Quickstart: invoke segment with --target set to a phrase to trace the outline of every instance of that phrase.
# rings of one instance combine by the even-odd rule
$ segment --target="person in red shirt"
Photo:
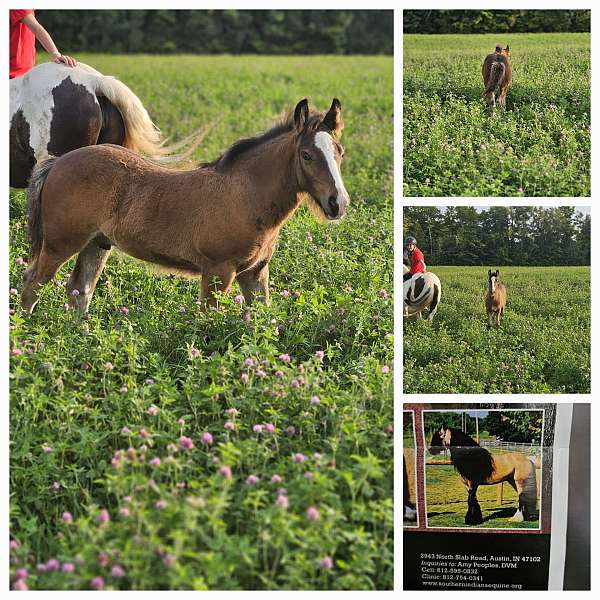
[[[76,66],[77,62],[72,58],[60,53],[49,34],[37,20],[33,9],[9,10],[10,26],[10,59],[9,78],[13,78],[21,76],[28,72],[35,64],[36,55],[35,44],[36,38],[55,62],[64,64],[70,67]]]
[[[417,241],[413,236],[408,236],[405,243],[408,252],[408,256],[410,263],[410,270],[404,274],[403,279],[405,281],[417,273],[424,272],[426,269],[424,256],[420,249],[417,246]]]

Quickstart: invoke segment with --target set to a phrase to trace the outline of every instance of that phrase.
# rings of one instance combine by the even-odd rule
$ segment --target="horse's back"
[[[158,176],[171,174],[176,172],[157,165],[128,149],[118,145],[108,144],[91,145],[78,148],[68,152],[57,159],[49,176],[56,176],[60,174],[66,185],[89,185],[100,182],[116,182],[123,178],[139,181],[150,175]]]

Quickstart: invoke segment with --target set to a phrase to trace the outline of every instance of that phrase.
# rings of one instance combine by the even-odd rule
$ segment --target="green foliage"
[[[582,33],[565,34],[514,34],[502,36],[478,35],[404,35],[404,195],[412,196],[590,196],[590,35]],[[506,111],[489,116],[483,93],[481,66],[485,57],[500,42],[510,45],[513,77],[507,98]]]
[[[507,287],[508,301],[501,328],[488,327],[484,299],[488,268],[436,266],[433,270],[440,278],[442,286],[441,302],[433,322],[404,320],[404,393],[589,393],[591,376],[590,353],[590,269],[585,267],[539,268],[513,267],[500,269],[500,279]]]
[[[590,265],[591,216],[578,211],[576,207],[566,206],[552,208],[525,206],[496,206],[485,209],[477,209],[473,207],[456,207],[408,206],[403,208],[403,221],[404,237],[410,235],[416,237],[419,246],[425,254],[426,264],[432,266],[438,264],[453,265],[487,265],[491,267],[507,265],[524,266],[532,265],[547,266]]]
[[[446,412],[422,412],[425,436],[425,443],[429,444],[431,440],[431,436],[434,432],[438,432],[442,425],[463,431],[471,436],[475,431],[475,421],[462,413]]]
[[[304,54],[393,54],[393,12],[388,10],[229,10],[44,10],[36,11],[39,20],[51,34],[61,51],[73,53],[90,52],[123,53],[270,54],[290,55]]]
[[[203,311],[197,304],[198,282],[154,274],[144,265],[117,253],[110,258],[85,320],[64,309],[66,299],[63,285],[73,262],[42,290],[39,306],[30,318],[22,313],[17,294],[11,295],[11,537],[20,545],[12,554],[11,568],[28,567],[30,589],[89,589],[93,578],[102,576],[107,589],[391,589],[393,580],[393,521],[392,374],[387,371],[392,359],[392,59],[380,57],[249,58],[139,57],[88,55],[77,58],[123,80],[135,90],[162,130],[176,140],[212,121],[219,121],[195,156],[209,161],[239,137],[256,134],[306,95],[314,106],[327,109],[333,96],[341,98],[346,122],[344,180],[353,202],[340,226],[321,226],[303,208],[284,228],[271,267],[272,307],[252,306],[249,316],[230,296],[221,298],[219,311]],[[25,193],[12,191],[11,196],[10,286],[20,289],[26,255]],[[75,565],[73,573],[36,571],[35,565],[52,558]],[[180,446],[179,436],[191,437],[195,447],[187,451]],[[255,433],[254,426],[272,423],[274,432]],[[103,525],[96,523],[102,509],[108,510],[110,521]],[[63,510],[74,514],[73,524],[60,523]],[[125,570],[122,578],[110,574],[116,563]],[[310,521],[306,512],[313,505],[320,518]],[[205,431],[214,436],[211,445],[200,442]],[[231,467],[231,480],[219,474],[222,466]],[[330,570],[319,565],[326,556],[334,561]],[[292,460],[297,453],[307,458],[302,463]],[[314,354],[323,349],[323,363]]]
[[[498,411],[491,411],[484,421],[484,425],[490,433],[501,438],[504,441],[520,443],[528,443],[535,442],[540,443],[542,435],[543,412],[539,411],[523,411],[519,410],[502,412]]]
[[[533,33],[556,32],[590,32],[591,10],[531,10],[524,9],[520,10],[403,10],[403,23],[404,33],[435,34],[443,34],[502,33]]]

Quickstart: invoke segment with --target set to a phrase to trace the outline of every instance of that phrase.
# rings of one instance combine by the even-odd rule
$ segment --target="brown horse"
[[[495,91],[499,87],[498,103],[501,109],[505,109],[506,96],[512,77],[512,69],[509,57],[509,46],[502,48],[499,44],[493,53],[486,56],[482,68],[482,72],[485,89],[484,94],[487,100],[490,111],[493,111],[496,105]]]
[[[450,428],[445,424],[438,430],[433,433],[429,451],[435,456],[445,449],[449,449],[452,462],[468,492],[468,508],[465,518],[465,525],[475,525],[483,523],[483,516],[476,496],[479,485],[493,485],[507,482],[518,494],[518,509],[510,520],[517,522],[534,520],[538,519],[537,500],[536,466],[531,458],[520,452],[493,455],[469,436],[458,429]]]
[[[499,273],[498,269],[494,272],[488,269],[488,285],[485,294],[485,302],[489,325],[496,324],[496,326],[500,326],[501,317],[503,316],[507,300],[507,291],[505,286],[498,281]]]
[[[321,216],[333,221],[343,216],[349,203],[349,197],[342,180],[340,168],[344,150],[338,141],[343,129],[340,101],[334,99],[328,113],[310,113],[306,98],[297,104],[293,115],[259,136],[237,141],[217,160],[190,171],[169,170],[152,163],[121,147],[110,145],[92,146],[75,150],[57,159],[49,159],[36,167],[29,188],[28,209],[29,231],[32,259],[24,275],[23,308],[31,313],[37,301],[39,287],[51,280],[62,264],[75,254],[80,254],[67,286],[71,305],[83,312],[87,311],[97,282],[113,245],[129,255],[167,269],[202,278],[201,298],[215,305],[214,291],[228,291],[235,278],[238,282],[248,304],[255,295],[268,302],[269,265],[281,227],[304,200]]]

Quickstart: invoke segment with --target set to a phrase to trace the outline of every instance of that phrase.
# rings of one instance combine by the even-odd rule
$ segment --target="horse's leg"
[[[504,85],[500,87],[499,104],[501,110],[505,110],[506,96],[508,88],[508,85]]]
[[[481,511],[481,509],[476,496],[478,485],[472,482],[468,488],[468,510],[465,519],[465,524],[470,525],[477,525],[483,523],[483,517]]]
[[[235,277],[235,267],[229,263],[221,263],[210,265],[202,274],[201,300],[205,302],[210,306],[217,306],[217,301],[215,295],[218,292],[228,292]]]
[[[488,326],[490,326],[490,328],[493,324],[493,313],[490,311],[488,311]]]
[[[519,506],[517,512],[510,520],[514,522],[519,522],[532,520],[536,518],[537,506],[537,493],[536,470],[534,465],[528,459],[528,463],[524,468],[520,468],[515,474],[515,480],[518,497]]]
[[[486,93],[486,97],[488,108],[488,110],[490,114],[494,114],[495,106],[495,91],[492,91],[487,94]]]
[[[74,269],[67,284],[67,291],[69,295],[69,302],[71,306],[83,313],[87,312],[98,280],[103,270],[111,251],[110,247],[107,249],[99,246],[96,238],[94,238],[80,252]]]
[[[245,299],[249,305],[256,299],[268,305],[269,303],[269,264],[267,263],[238,274],[236,278],[239,284]]]
[[[45,243],[43,243],[39,256],[35,259],[24,274],[24,286],[21,297],[22,305],[25,311],[31,313],[38,300],[38,293],[39,287],[49,282],[54,276],[62,264],[68,260],[72,254],[61,254],[48,251]]]

